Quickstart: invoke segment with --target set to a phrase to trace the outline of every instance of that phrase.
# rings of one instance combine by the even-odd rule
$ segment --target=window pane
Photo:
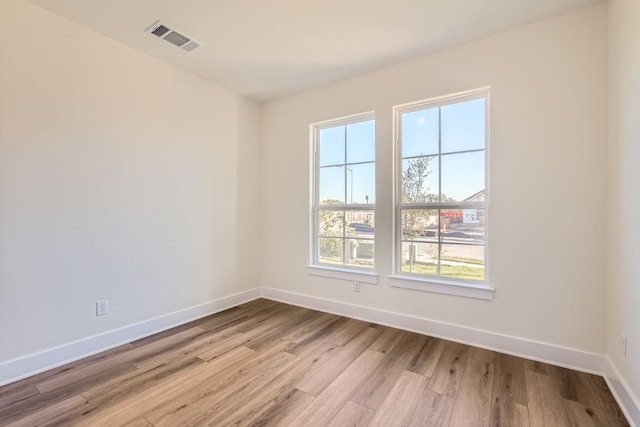
[[[438,242],[438,210],[418,209],[401,209],[402,240],[417,240]]]
[[[402,258],[401,271],[415,273],[419,274],[436,275],[438,267],[438,244],[434,243],[418,243],[402,242]]]
[[[374,212],[373,210],[361,211],[349,210],[345,212],[347,228],[346,236],[351,237],[355,237],[359,238],[372,239],[374,235],[375,227]]]
[[[320,168],[319,191],[319,200],[321,205],[334,204],[342,204],[346,202],[345,193],[345,167],[343,166],[335,167],[333,166]]]
[[[318,230],[319,236],[326,237],[344,237],[344,211],[334,211],[320,210],[318,214],[318,221],[319,219]]]
[[[347,203],[352,204],[360,204],[375,203],[375,163],[367,163],[363,164],[346,166],[347,174]]]
[[[345,163],[345,129],[344,125],[320,130],[319,135],[319,162],[320,166],[332,165]]]
[[[343,250],[343,238],[319,238],[319,263],[338,264],[343,264],[342,258]]]
[[[439,152],[438,108],[432,108],[403,114],[401,127],[402,137],[402,157],[410,157],[422,155],[435,154]]]
[[[460,154],[444,155],[441,160],[442,197],[442,201],[464,201],[474,196],[485,188],[485,151]]]
[[[480,281],[484,280],[484,246],[456,245],[451,245],[443,244],[441,252],[441,277],[468,280],[476,280]]]
[[[347,138],[347,163],[351,163],[371,161],[375,161],[375,120],[370,120],[368,121],[360,122],[349,125],[346,126]]]
[[[431,202],[438,201],[439,186],[438,183],[438,157],[433,156],[429,157],[421,157],[402,161],[402,202],[405,203]]]
[[[461,151],[485,148],[485,99],[478,99],[444,106],[441,109],[442,153],[448,152]]]
[[[448,209],[441,212],[441,227],[442,238],[444,243],[472,243],[484,245],[485,241],[485,229],[484,225],[485,219],[485,209]]]

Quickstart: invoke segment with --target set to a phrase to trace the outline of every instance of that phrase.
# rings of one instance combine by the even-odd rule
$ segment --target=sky
[[[483,189],[485,185],[485,152],[455,153],[461,151],[485,149],[484,121],[484,99],[478,99],[440,107],[440,129],[438,125],[439,107],[403,113],[401,127],[403,171],[412,157],[438,154],[438,135],[441,135],[442,157],[434,157],[429,166],[431,172],[425,181],[429,193],[438,193],[439,177],[441,177],[442,193],[459,201],[464,199]],[[320,172],[320,200],[336,199],[350,203],[368,203],[375,203],[375,120],[370,120],[362,122],[320,130],[319,152]],[[441,170],[439,175],[439,162]]]

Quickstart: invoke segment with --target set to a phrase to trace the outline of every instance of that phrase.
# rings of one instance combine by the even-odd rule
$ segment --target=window
[[[373,270],[375,255],[375,125],[373,112],[361,115],[312,125],[313,139],[313,156],[314,172],[312,226],[313,234],[312,265],[358,270]]]
[[[487,174],[488,110],[489,90],[484,89],[396,107],[397,159],[395,224],[396,230],[396,275],[413,277],[414,279],[452,284],[481,285],[486,284],[486,246],[488,202]]]

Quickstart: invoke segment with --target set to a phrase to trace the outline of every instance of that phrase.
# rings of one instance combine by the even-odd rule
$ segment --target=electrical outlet
[[[354,292],[360,292],[360,282],[354,282],[354,289],[353,287]]]
[[[625,335],[621,335],[620,344],[620,350],[622,355],[626,358],[627,356],[627,338]]]
[[[96,302],[96,316],[100,316],[107,315],[108,313],[108,300],[101,300]]]

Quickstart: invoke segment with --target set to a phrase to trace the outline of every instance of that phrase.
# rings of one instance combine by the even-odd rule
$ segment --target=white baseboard
[[[605,357],[604,370],[604,378],[614,396],[632,427],[636,427],[640,426],[640,400],[634,394],[611,360],[607,357]]]
[[[594,374],[602,375],[604,356],[597,354],[516,337],[427,319],[389,311],[350,304],[342,302],[301,294],[269,288],[262,288],[262,294],[264,298],[331,313],[388,326],[497,351],[508,354]]]
[[[82,339],[56,347],[15,359],[0,363],[0,386],[13,382],[80,359],[180,325],[224,310],[260,297],[260,288],[250,290],[235,294],[154,318]]]

